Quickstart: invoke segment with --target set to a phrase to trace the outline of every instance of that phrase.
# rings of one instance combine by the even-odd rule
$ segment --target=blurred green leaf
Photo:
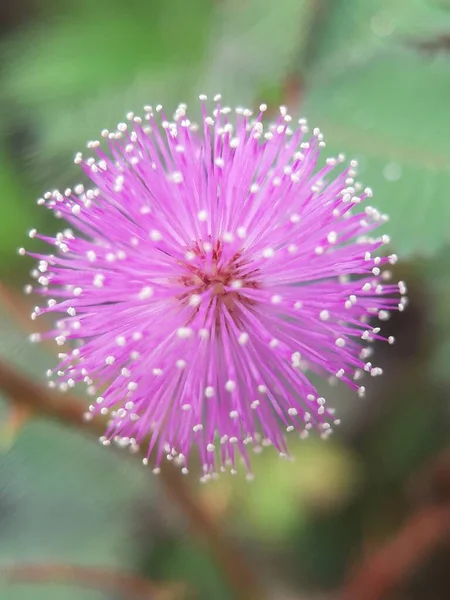
[[[424,0],[356,0],[350,4],[344,0],[338,0],[326,7],[307,79],[307,98],[303,108],[311,123],[324,131],[330,153],[345,151],[360,160],[362,182],[374,189],[376,206],[390,215],[391,219],[385,230],[392,235],[393,246],[404,257],[411,253],[432,255],[450,238],[448,189],[450,181],[450,123],[447,117],[450,100],[450,55],[431,44],[450,29],[450,15]],[[421,44],[430,41],[432,52],[421,51]]]
[[[445,56],[431,61],[411,51],[404,50],[393,53],[380,53],[364,64],[348,70],[325,84],[314,87],[309,92],[304,110],[314,125],[318,124],[325,133],[329,155],[343,150],[360,161],[360,173],[363,183],[373,188],[375,195],[374,204],[391,217],[384,230],[391,235],[394,248],[404,257],[410,253],[434,254],[450,237],[450,204],[448,196],[450,181],[450,123],[447,112],[450,101],[450,61]]]
[[[297,65],[303,61],[306,55],[309,38],[316,8],[313,3],[306,0],[284,0],[277,2],[270,0],[229,0],[217,3],[210,34],[210,40],[205,67],[206,72],[201,79],[201,91],[205,90],[208,94],[222,93],[227,104],[248,105],[253,106],[255,101],[267,101],[266,97],[259,97],[260,93],[268,88],[280,87]]]
[[[187,540],[181,540],[161,536],[147,553],[141,557],[140,566],[140,572],[151,579],[161,578],[168,581],[174,580],[182,580],[192,589],[199,600],[230,600],[233,596],[223,579],[221,571],[208,552]]]
[[[433,6],[446,10],[450,9],[450,0],[428,0],[428,3],[432,5]]]
[[[152,499],[151,479],[147,471],[121,457],[79,434],[52,423],[36,421],[27,424],[21,430],[13,447],[7,452],[0,452],[0,563],[42,561],[118,566],[125,568],[132,565],[131,545],[129,523],[134,504],[140,496],[145,496],[150,506]],[[45,350],[29,343],[25,335],[16,328],[0,303],[0,357],[11,362],[29,376],[39,378],[55,361]],[[98,599],[99,593],[72,590],[62,593],[58,587],[50,592],[50,587],[46,586],[38,590],[30,588],[30,598]],[[5,588],[0,581],[0,598],[26,598],[24,588]],[[5,405],[0,395],[3,416]]]
[[[17,253],[17,248],[23,244],[26,230],[36,226],[36,206],[27,201],[28,192],[8,154],[2,145],[2,140],[0,139],[0,256],[4,260],[0,260],[0,276],[13,276],[18,263],[22,260]]]
[[[450,329],[447,323],[446,332],[446,338],[438,341],[434,350],[431,371],[433,379],[438,382],[448,384],[450,380],[450,372],[449,368],[450,362]]]
[[[42,184],[67,185],[71,179],[70,158],[89,139],[98,137],[100,130],[117,123],[128,111],[137,109],[148,103],[168,102],[173,105],[183,99],[178,95],[191,88],[203,58],[212,5],[208,0],[193,0],[187,4],[184,0],[143,2],[136,0],[126,3],[115,0],[94,2],[82,0],[76,3],[58,2],[61,17],[44,20],[40,26],[28,27],[21,35],[7,41],[2,48],[6,61],[2,78],[4,112],[8,111],[7,129],[25,122],[36,134],[37,140],[34,151],[29,156],[32,176]]]
[[[335,0],[331,3],[323,3],[321,25],[311,52],[310,70],[308,77],[308,84],[326,83],[330,79],[338,77],[354,67],[361,66],[372,60],[379,53],[387,53],[412,42],[431,39],[447,32],[450,25],[450,15],[445,14],[429,0],[354,0],[350,3],[346,0]]]
[[[295,540],[294,546],[296,575],[298,579],[320,589],[330,589],[339,586],[350,561],[351,552],[358,553],[362,534],[361,512],[362,508],[360,502],[356,501],[337,511],[316,519],[312,519],[294,528],[292,534]]]
[[[347,501],[349,495],[353,494],[359,478],[358,467],[353,456],[337,443],[312,438],[305,441],[291,440],[290,453],[294,460],[281,460],[277,453],[270,449],[251,460],[256,474],[255,480],[250,485],[245,481],[240,485],[237,491],[241,510],[246,522],[250,524],[265,541],[286,540],[294,524],[306,520],[311,513],[317,511],[327,511],[330,506],[337,506]],[[239,485],[237,479],[234,486]]]
[[[432,330],[431,334],[434,342],[432,351],[431,366],[431,375],[434,381],[441,384],[448,385],[450,378],[450,313],[449,309],[450,287],[450,247],[446,246],[438,255],[431,260],[425,262],[423,266],[424,280],[429,287],[430,315]]]
[[[162,72],[175,66],[191,68],[203,57],[204,43],[212,4],[206,0],[193,0],[187,5],[183,0],[142,2],[138,0],[131,0],[126,4],[117,0],[108,1],[102,0],[93,3],[88,0],[81,0],[76,3],[66,3],[66,8],[58,6],[62,14],[58,19],[54,18],[38,27],[26,29],[20,38],[13,38],[4,50],[10,60],[5,69],[6,94],[21,101],[22,105],[34,107],[44,105],[49,110],[63,103],[96,96],[99,90],[106,87],[119,88],[127,85],[138,75],[149,71],[149,79],[153,70]]]
[[[418,468],[426,456],[432,456],[445,442],[448,430],[448,423],[444,417],[445,410],[444,403],[445,399],[434,390],[430,390],[429,380],[425,376],[425,369],[415,377],[411,376],[409,381],[400,381],[395,390],[395,397],[391,401],[388,412],[371,434],[367,436],[364,452],[369,486],[374,489],[389,489],[393,492]]]
[[[0,594],[3,594],[2,598],[9,600],[105,600],[105,595],[104,591],[86,589],[75,585],[69,585],[65,586],[48,584],[34,584],[30,583],[22,584],[15,583],[5,586],[0,585]]]

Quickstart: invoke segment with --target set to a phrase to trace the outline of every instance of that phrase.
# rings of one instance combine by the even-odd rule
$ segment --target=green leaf
[[[185,539],[179,540],[163,535],[153,538],[152,544],[145,554],[141,556],[140,572],[152,580],[163,579],[169,581],[182,581],[194,591],[195,597],[201,600],[231,600],[233,594],[229,589],[220,569],[206,549],[198,547]]]
[[[375,195],[373,204],[390,215],[390,220],[385,229],[392,237],[393,246],[403,256],[414,253],[433,255],[449,238],[450,202],[448,196],[450,181],[450,122],[448,118],[448,108],[450,101],[450,62],[446,56],[431,60],[412,51],[398,51],[380,52],[362,65],[356,66],[311,88],[304,109],[312,124],[319,126],[324,131],[328,146],[328,155],[343,151],[360,160],[360,177],[364,184],[373,188]]]
[[[266,97],[258,96],[263,90],[277,88],[284,82],[295,65],[302,63],[306,55],[308,38],[311,30],[315,14],[313,3],[306,0],[284,0],[278,3],[271,0],[229,0],[218,3],[211,29],[209,50],[207,53],[206,70],[200,81],[201,91],[209,94],[222,93],[227,104],[252,105],[257,101],[267,101]]]
[[[26,231],[40,222],[38,213],[36,205],[32,203],[28,197],[28,191],[8,153],[2,145],[2,140],[0,139],[0,266],[0,274],[2,278],[6,276],[14,278],[18,266],[24,265],[24,261],[17,253],[17,248],[23,245],[26,238]]]
[[[250,487],[246,481],[238,488],[237,492],[246,526],[250,524],[265,541],[281,541],[289,538],[292,527],[308,520],[311,512],[323,510],[326,512],[331,506],[335,507],[346,502],[353,493],[359,482],[359,472],[354,456],[337,443],[329,442],[313,438],[303,441],[288,438],[290,453],[294,460],[282,460],[272,448],[258,456],[252,457],[252,463],[256,476]],[[234,486],[240,485],[238,478]]]
[[[421,40],[427,40],[446,33],[450,25],[450,15],[446,14],[435,5],[439,0],[434,3],[429,0],[354,0],[350,3],[346,0],[335,0],[324,8],[320,31],[317,32],[310,63],[311,69],[308,75],[308,83],[324,82],[340,76],[353,67],[364,65],[380,52],[389,51],[403,45],[408,45]]]
[[[449,367],[450,363],[450,314],[449,310],[450,290],[450,246],[447,245],[433,260],[426,261],[423,266],[424,278],[428,288],[428,296],[430,303],[429,319],[431,327],[430,336],[434,343],[432,347],[431,370],[431,378],[439,384],[449,385],[450,377]]]
[[[34,421],[26,425],[21,431],[12,449],[8,453],[0,452],[0,513],[6,517],[0,520],[0,564],[40,561],[116,566],[123,568],[132,567],[131,541],[128,525],[136,502],[142,495],[150,504],[152,499],[151,479],[148,471],[139,466],[139,460],[128,464],[126,459],[77,433],[53,423]],[[11,362],[29,376],[38,379],[56,361],[45,350],[28,342],[25,335],[15,327],[4,306],[0,305],[0,358]],[[39,589],[29,588],[30,598],[94,599],[99,597],[97,593],[71,590],[62,593],[61,589],[46,587]],[[17,598],[24,597],[23,588],[4,587],[0,580],[0,597]],[[0,395],[0,405],[3,416],[8,407]]]
[[[448,219],[450,208],[446,192],[450,182],[450,123],[447,116],[450,99],[450,57],[435,44],[450,28],[450,15],[434,3],[423,0],[359,0],[349,3],[345,0],[338,0],[327,7],[310,58],[306,87],[308,91],[303,108],[311,123],[324,131],[329,153],[344,151],[361,161],[361,181],[374,190],[376,196],[373,203],[392,217],[385,231],[391,234],[393,246],[404,257],[409,254],[433,255],[449,237]]]
[[[36,135],[37,141],[34,148],[28,150],[33,177],[42,184],[52,181],[52,185],[67,185],[73,176],[69,166],[72,155],[89,139],[97,138],[101,129],[117,123],[128,111],[140,109],[143,104],[164,102],[179,103],[197,79],[199,66],[203,59],[212,5],[208,0],[193,0],[187,3],[183,0],[144,2],[132,0],[126,4],[117,0],[94,2],[83,0],[76,3],[67,3],[63,18],[48,18],[39,26],[25,30],[22,35],[4,43],[3,52],[7,59],[2,77],[3,103],[9,115],[7,127],[26,124]],[[57,182],[52,179],[61,172]]]
[[[203,57],[204,42],[210,10],[210,3],[205,0],[194,0],[187,5],[183,0],[174,0],[169,4],[161,0],[145,3],[138,0],[132,0],[126,4],[115,0],[108,2],[102,1],[93,3],[83,0],[74,4],[70,3],[67,14],[62,18],[45,22],[40,28],[25,31],[21,38],[9,42],[5,50],[9,58],[5,73],[6,95],[19,100],[23,105],[35,108],[39,105],[48,110],[60,106],[62,102],[73,102],[88,97],[95,98],[99,90],[106,87],[116,88],[126,86],[142,73],[156,71],[162,72],[176,65],[190,68]],[[189,33],[190,43],[186,43],[183,35]]]

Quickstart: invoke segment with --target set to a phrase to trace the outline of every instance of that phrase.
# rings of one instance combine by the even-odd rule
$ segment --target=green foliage
[[[324,443],[320,440],[312,439],[300,442],[295,440],[290,440],[290,451],[294,460],[281,460],[277,453],[270,449],[266,450],[260,457],[254,457],[253,464],[257,476],[250,486],[245,483],[239,487],[238,494],[241,509],[247,523],[267,542],[281,541],[289,537],[289,533],[296,524],[307,522],[309,515],[318,508],[324,510],[331,505],[336,506],[341,503],[345,503],[358,484],[358,469],[353,456],[337,443]]]
[[[95,97],[98,90],[106,87],[119,88],[126,86],[136,77],[160,71],[164,72],[175,67],[192,68],[203,56],[203,46],[207,31],[211,4],[203,0],[194,0],[187,5],[183,0],[174,0],[169,4],[161,0],[144,3],[139,0],[133,0],[125,4],[116,0],[95,2],[83,0],[74,4],[69,2],[64,16],[44,23],[39,27],[28,32],[20,39],[16,39],[11,49],[10,61],[6,68],[5,80],[8,85],[7,89],[12,97],[21,99],[25,106],[45,105],[49,111],[65,102],[71,102],[91,96]],[[31,43],[34,52],[29,51]]]
[[[420,0],[397,0],[386,2],[360,0],[352,3],[336,2],[324,22],[308,77],[308,92],[303,110],[313,124],[323,129],[330,153],[344,151],[360,160],[362,182],[375,190],[375,206],[389,214],[391,219],[385,230],[392,235],[393,247],[404,257],[411,254],[431,255],[440,249],[449,236],[450,202],[448,192],[450,180],[450,123],[447,116],[450,99],[450,55],[431,46],[431,54],[420,45],[432,36],[432,40],[450,25],[450,16]]]
[[[446,32],[450,24],[450,16],[441,10],[429,0],[355,0],[350,3],[346,0],[335,0],[324,12],[319,37],[314,47],[308,80],[311,82],[322,81],[339,76],[355,66],[363,65],[381,53],[389,52],[406,44],[414,45],[421,41],[432,40]]]
[[[4,68],[3,83],[5,91],[3,102],[9,114],[8,126],[25,121],[37,134],[37,147],[30,160],[33,178],[46,185],[67,185],[73,173],[69,168],[72,155],[88,140],[98,136],[101,129],[116,124],[128,111],[136,109],[149,102],[170,101],[172,105],[181,100],[176,96],[193,78],[203,56],[212,4],[206,0],[194,0],[188,4],[184,0],[147,2],[133,1],[125,4],[116,0],[112,2],[93,2],[84,1],[60,6],[64,15],[57,19],[44,19],[41,25],[27,28],[21,36],[9,41],[3,51],[8,58]]]
[[[434,259],[426,262],[423,266],[424,277],[429,291],[428,296],[431,308],[430,312],[431,330],[430,334],[433,342],[431,369],[431,374],[435,382],[443,386],[448,386],[450,379],[450,312],[449,308],[450,288],[450,248],[448,244]]]
[[[167,581],[177,580],[185,582],[195,593],[195,597],[206,600],[213,598],[217,600],[231,600],[233,597],[224,580],[219,568],[205,548],[201,549],[194,545],[187,539],[164,536],[154,538],[152,548],[148,549],[140,566],[141,571],[152,579],[163,579]]]
[[[23,199],[29,192],[17,171],[17,166],[13,164],[8,154],[1,145],[1,138],[0,141],[0,218],[3,222],[1,226],[0,245],[0,257],[4,259],[0,261],[0,276],[13,277],[16,268],[20,261],[16,249],[20,244],[19,240],[23,239],[25,231],[36,224],[35,216],[36,212],[29,203],[25,203]]]
[[[340,149],[359,159],[361,166],[360,175],[365,184],[373,188],[376,196],[373,202],[379,208],[389,214],[390,218],[386,231],[392,235],[393,246],[404,257],[411,253],[430,255],[437,251],[449,236],[450,201],[448,191],[450,180],[450,125],[446,116],[450,97],[450,63],[446,57],[432,62],[409,51],[398,51],[390,54],[383,53],[367,63],[353,68],[310,92],[304,109],[312,122],[320,124],[328,143],[328,151],[335,155]],[[417,87],[417,77],[422,81]]]
[[[76,433],[42,421],[32,421],[21,430],[11,450],[0,448],[0,563],[36,561],[117,566],[125,568],[133,562],[129,552],[131,541],[128,524],[134,503],[142,496],[150,504],[152,500],[151,479],[137,461],[129,465],[125,459]],[[33,378],[40,379],[55,360],[50,354],[29,343],[25,337],[11,322],[0,304],[0,358],[10,362]],[[26,596],[23,588],[6,588],[0,581],[0,597],[9,599],[24,598],[74,600],[98,600],[98,593],[72,590],[62,593],[61,589],[45,586],[41,589],[34,589]],[[7,408],[0,395],[1,416],[5,419]]]
[[[284,0],[278,3],[271,0],[230,0],[226,2],[217,2],[211,29],[210,43],[204,64],[205,71],[200,80],[200,88],[210,94],[221,92],[227,104],[252,105],[256,102],[267,102],[266,97],[260,97],[261,91],[268,87],[273,88],[280,87],[290,72],[295,70],[299,62],[303,62],[312,25],[313,8],[308,0]]]

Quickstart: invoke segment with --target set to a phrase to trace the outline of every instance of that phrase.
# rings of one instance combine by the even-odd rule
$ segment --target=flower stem
[[[409,577],[437,550],[446,546],[450,537],[450,453],[448,449],[432,459],[432,463],[426,466],[426,476],[421,474],[417,480],[422,490],[427,490],[430,495],[426,503],[410,515],[397,533],[378,548],[362,560],[361,564],[352,570],[340,593],[337,597],[340,600],[384,600],[406,585]]]

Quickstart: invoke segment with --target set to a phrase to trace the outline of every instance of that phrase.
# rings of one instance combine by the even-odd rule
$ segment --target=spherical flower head
[[[329,158],[320,166],[323,137],[317,128],[310,134],[304,118],[295,125],[283,106],[274,125],[263,126],[264,104],[254,118],[250,110],[224,108],[218,95],[209,115],[206,98],[201,95],[202,121],[199,127],[188,119],[185,105],[179,106],[170,122],[160,107],[145,107],[144,119],[130,113],[114,132],[102,131],[105,142],[89,142],[95,156],[85,159],[80,153],[74,158],[94,185],[89,189],[80,184],[69,190],[48,192],[38,201],[73,226],[52,238],[29,232],[56,247],[53,255],[32,254],[40,261],[33,274],[39,285],[35,292],[49,298],[45,307],[37,307],[31,317],[50,312],[61,313],[54,330],[33,338],[54,338],[59,346],[73,342],[54,372],[56,383],[63,390],[85,381],[89,393],[96,397],[87,414],[89,418],[99,413],[110,416],[103,444],[144,445],[156,471],[165,457],[176,462],[186,474],[192,449],[198,449],[204,480],[229,467],[233,473],[241,460],[250,474],[249,450],[272,444],[280,454],[287,454],[285,430],[306,437],[312,428],[327,437],[338,420],[308,378],[309,371],[340,380],[363,395],[362,375],[379,375],[382,371],[367,360],[371,353],[365,344],[384,339],[372,318],[387,319],[391,310],[405,307],[405,284],[391,285],[384,264],[396,262],[395,254],[384,258],[379,249],[389,241],[387,236],[373,237],[372,233],[387,217],[366,204],[373,194],[355,181],[356,161],[342,167],[344,157]]]

